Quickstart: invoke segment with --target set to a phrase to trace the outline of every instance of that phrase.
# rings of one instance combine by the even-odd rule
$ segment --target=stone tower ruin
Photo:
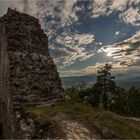
[[[19,112],[23,106],[32,105],[40,105],[49,104],[58,100],[62,97],[63,91],[60,79],[55,65],[49,53],[48,46],[48,39],[46,35],[41,28],[38,19],[37,19],[26,14],[21,13],[16,11],[9,8],[6,15],[0,18],[0,129],[1,137],[6,138],[23,138],[26,134],[22,130],[19,122],[22,118],[16,116],[21,116]]]

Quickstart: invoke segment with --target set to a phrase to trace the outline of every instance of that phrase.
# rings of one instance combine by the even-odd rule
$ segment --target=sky
[[[140,77],[140,0],[0,0],[0,16],[6,13],[8,7],[15,8],[20,11],[31,15],[38,18],[40,22],[41,26],[48,37],[49,41],[49,50],[52,57],[56,65],[61,76],[77,76],[84,75],[93,74],[97,73],[98,67],[107,63],[112,64],[113,68],[113,73],[119,74],[123,74],[127,77]]]

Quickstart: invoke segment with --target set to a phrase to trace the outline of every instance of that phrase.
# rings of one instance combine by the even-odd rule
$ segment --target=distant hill
[[[76,76],[65,77],[61,77],[63,86],[66,87],[70,86],[77,85],[85,83],[85,84],[90,85],[94,84],[96,81],[96,75],[93,74],[93,75]],[[124,88],[128,88],[132,86],[140,87],[140,76],[133,77],[129,76],[129,77],[124,74],[118,74],[114,76],[116,77],[116,83],[117,85],[122,87]]]
[[[83,76],[75,76],[65,77],[61,77],[63,86],[69,86],[81,84],[86,83],[87,84],[91,84],[95,83],[96,79],[96,75],[85,75]]]

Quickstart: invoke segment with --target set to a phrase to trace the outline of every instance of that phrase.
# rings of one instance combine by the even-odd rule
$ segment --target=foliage
[[[86,87],[85,85],[78,85],[80,86],[75,86],[69,87],[65,89],[65,98],[68,100],[72,100],[76,102],[79,102],[92,103],[94,96],[93,92],[94,94],[95,92],[95,88],[94,86],[90,87]]]
[[[69,87],[65,89],[65,99],[74,101],[75,102],[81,102],[90,104],[94,107],[101,107],[102,104],[103,108],[103,109],[107,110],[121,114],[129,116],[140,116],[140,89],[138,88],[133,87],[128,90],[124,90],[123,88],[116,86],[115,82],[114,81],[115,77],[111,76],[111,65],[106,64],[106,65],[100,68],[98,72],[97,79],[97,81],[93,86],[89,87],[85,84]]]
[[[111,103],[109,109],[110,107],[110,110],[124,115],[131,116],[140,116],[140,90],[139,88],[131,87],[129,90],[118,93],[112,100],[113,102]]]
[[[115,77],[111,76],[111,72],[112,66],[108,64],[105,64],[105,66],[102,66],[98,71],[97,80],[96,84],[97,90],[98,95],[100,95],[100,105],[104,107],[105,110],[107,110],[109,96],[110,96],[114,93],[115,89],[115,83],[114,81]]]
[[[115,88],[114,92],[112,96],[110,95],[108,99],[108,110],[114,112],[127,116],[131,116],[136,117],[140,116],[140,89],[138,88],[133,87],[128,90],[124,90],[124,89],[119,87],[115,87]],[[91,87],[84,86],[78,85],[80,86],[76,86],[70,87],[65,89],[65,99],[69,101],[78,102],[86,103],[90,104],[94,107],[99,107],[100,99],[96,85],[91,86]]]

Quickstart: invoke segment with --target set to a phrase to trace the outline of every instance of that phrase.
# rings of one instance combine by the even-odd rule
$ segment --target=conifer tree
[[[113,93],[114,93],[115,89],[115,84],[114,79],[116,78],[112,76],[111,73],[112,65],[108,64],[103,65],[105,66],[100,67],[99,71],[98,69],[97,81],[96,86],[97,86],[98,94],[100,94],[100,105],[102,105],[105,110],[107,110],[108,100],[109,96],[110,98]]]

